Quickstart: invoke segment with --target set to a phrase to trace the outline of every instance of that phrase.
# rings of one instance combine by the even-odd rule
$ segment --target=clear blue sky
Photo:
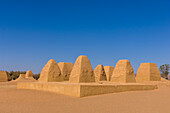
[[[74,62],[79,55],[87,55],[89,58],[94,69],[99,64],[115,66],[119,59],[129,59],[136,73],[140,63],[149,62],[157,63],[158,66],[165,63],[170,64],[170,51],[169,53],[170,45],[170,1],[166,0],[96,0],[72,0],[68,1],[64,0],[59,1],[55,0],[19,0],[0,0],[0,70],[31,70],[35,73],[40,73],[43,67],[49,59],[54,59],[58,62]]]

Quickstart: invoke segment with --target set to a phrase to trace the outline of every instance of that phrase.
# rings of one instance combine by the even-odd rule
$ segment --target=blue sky
[[[51,0],[46,1],[44,0],[12,0],[0,0],[0,70],[8,70],[6,71],[15,70],[31,70],[35,73],[40,73],[43,67],[49,59],[54,59],[58,62],[74,62],[79,55],[87,55],[89,58],[94,69],[99,64],[115,66],[118,60],[123,59],[128,59],[131,63],[136,73],[140,63],[147,62],[157,63],[158,67],[162,64],[170,64],[170,54],[169,50],[170,46],[170,1],[158,0],[108,0],[88,0],[84,1],[76,0],[61,0],[63,1]]]

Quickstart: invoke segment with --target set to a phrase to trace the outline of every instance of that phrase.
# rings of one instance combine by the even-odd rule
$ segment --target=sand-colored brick
[[[96,82],[103,81],[107,81],[106,75],[103,65],[98,65],[95,69],[94,71],[95,79]]]
[[[157,63],[142,63],[139,68],[137,72],[136,79],[137,82],[150,81],[161,81],[161,77],[160,72],[156,64]]]
[[[95,79],[93,69],[87,56],[79,56],[76,61],[75,63],[69,79],[69,82],[74,83],[82,83],[95,82]]]
[[[48,62],[44,67],[41,72],[40,77],[38,80],[41,82],[58,82],[63,81],[63,78],[61,76],[61,72],[56,61],[52,59],[48,61]]]
[[[130,60],[119,60],[117,64],[116,65],[111,78],[111,82],[126,83],[135,83],[136,82],[135,77],[134,71],[129,61]]]
[[[113,73],[114,67],[112,66],[104,66],[105,74],[106,72],[107,81],[110,81],[111,79],[111,77]]]
[[[58,65],[61,71],[61,75],[65,81],[68,81],[73,67],[73,63],[61,62],[59,62]]]

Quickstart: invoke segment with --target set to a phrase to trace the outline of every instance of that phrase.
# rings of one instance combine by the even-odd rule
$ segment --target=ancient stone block
[[[107,81],[106,75],[103,65],[98,65],[95,69],[94,71],[95,79],[96,82],[103,81]]]
[[[31,70],[28,70],[26,73],[25,78],[29,78],[29,77],[33,78],[33,74]]]
[[[139,68],[137,72],[136,79],[137,82],[150,81],[161,81],[161,77],[160,72],[156,64],[157,63],[142,63]]]
[[[63,78],[61,76],[61,72],[56,61],[52,59],[48,61],[48,62],[44,67],[41,72],[40,77],[38,80],[41,82],[58,82],[63,81]]]
[[[59,62],[58,65],[61,71],[61,75],[65,81],[68,81],[73,67],[73,63]]]
[[[93,69],[88,58],[86,57],[88,56],[79,56],[76,61],[72,70],[69,80],[69,82],[76,83],[82,83],[95,82],[95,78],[94,76]]]
[[[107,81],[110,81],[111,79],[111,78],[114,68],[113,66],[104,66],[105,74],[106,72]]]
[[[8,80],[8,76],[6,71],[0,71],[0,82],[7,82]]]
[[[135,77],[135,75],[132,67],[129,61],[127,60],[119,60],[118,63],[117,63],[112,75],[111,80],[112,82],[125,83],[132,83],[136,82]]]

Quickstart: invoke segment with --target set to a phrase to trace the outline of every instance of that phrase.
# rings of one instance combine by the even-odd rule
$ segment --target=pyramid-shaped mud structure
[[[21,78],[25,79],[26,74],[21,74],[20,73],[19,78]]]
[[[63,78],[61,76],[61,72],[57,63],[55,60],[52,59],[48,61],[48,62],[44,67],[41,72],[40,77],[38,80],[41,82],[59,82],[63,81]]]
[[[36,80],[32,77],[27,77],[26,79],[26,74],[20,74],[18,78],[17,79],[12,81],[13,82],[36,82]]]
[[[105,74],[106,72],[107,81],[110,81],[111,79],[111,78],[114,68],[113,66],[104,66]]]
[[[161,81],[161,77],[160,72],[156,64],[157,63],[142,63],[139,68],[137,72],[136,79],[137,82],[150,81]]]
[[[73,67],[73,63],[59,62],[58,65],[60,69],[62,78],[66,81],[68,81]]]
[[[33,74],[31,70],[28,70],[26,73],[25,78],[33,78]]]
[[[136,82],[135,77],[135,75],[132,67],[129,61],[127,60],[119,60],[118,63],[117,63],[112,75],[111,80],[111,82],[126,83],[132,83]]]
[[[107,81],[106,75],[103,65],[98,65],[95,69],[94,71],[95,79],[96,82],[103,81]]]
[[[6,71],[0,71],[0,82],[7,82],[8,80],[8,75]]]
[[[93,69],[87,56],[79,56],[76,61],[72,70],[69,80],[69,82],[74,83],[82,83],[95,82],[95,79]]]
[[[20,74],[18,78],[17,77],[16,81],[20,81],[25,80],[25,75],[27,74]]]

